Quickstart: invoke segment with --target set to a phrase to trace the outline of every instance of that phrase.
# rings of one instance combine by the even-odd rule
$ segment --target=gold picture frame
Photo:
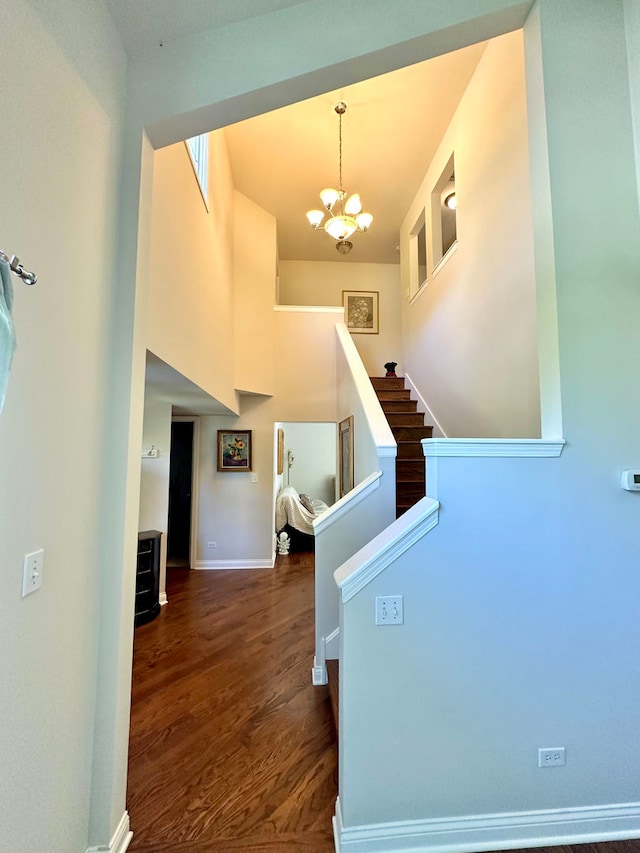
[[[339,497],[342,497],[354,487],[354,419],[352,415],[339,422],[338,429],[339,467]]]
[[[365,334],[379,334],[379,292],[371,291],[349,291],[343,290],[343,303],[345,314],[345,323],[350,333]]]
[[[282,428],[278,428],[277,433],[277,474],[282,476],[284,469],[284,431]]]
[[[250,472],[252,468],[252,430],[233,431],[229,430],[217,430],[217,472]]]

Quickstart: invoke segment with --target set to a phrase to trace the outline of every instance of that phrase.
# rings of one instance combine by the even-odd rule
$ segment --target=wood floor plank
[[[333,851],[331,823],[336,794],[335,735],[327,690],[312,687],[309,674],[313,653],[313,554],[280,556],[275,570],[219,572],[169,571],[167,588],[169,603],[157,619],[136,630],[132,698],[128,805],[134,837],[130,849],[131,853],[222,851]]]
[[[334,853],[331,822],[337,791],[335,731],[328,689],[311,687],[310,670],[313,653],[313,555],[294,554],[279,558],[276,570],[217,572],[169,571],[168,581],[169,604],[155,621],[136,629],[132,697],[128,806],[134,837],[129,849],[131,853]],[[640,853],[640,840],[548,847],[549,853]]]

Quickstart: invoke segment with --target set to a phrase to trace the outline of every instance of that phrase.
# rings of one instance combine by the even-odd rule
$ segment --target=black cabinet
[[[139,532],[138,539],[135,606],[135,626],[142,624],[155,618],[160,611],[159,592],[160,548],[161,532],[154,530]]]

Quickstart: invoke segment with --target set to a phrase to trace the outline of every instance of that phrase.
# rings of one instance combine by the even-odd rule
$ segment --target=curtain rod
[[[7,262],[9,265],[11,270],[22,279],[25,284],[30,285],[34,285],[37,281],[37,277],[35,273],[25,270],[23,266],[21,265],[18,257],[14,255],[10,257],[4,251],[0,250],[0,260]]]

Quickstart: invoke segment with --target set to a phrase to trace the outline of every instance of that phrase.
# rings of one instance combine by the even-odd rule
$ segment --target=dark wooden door
[[[167,561],[189,566],[190,552],[192,498],[193,444],[194,422],[177,421],[172,423],[171,434],[168,535],[167,542]]]

